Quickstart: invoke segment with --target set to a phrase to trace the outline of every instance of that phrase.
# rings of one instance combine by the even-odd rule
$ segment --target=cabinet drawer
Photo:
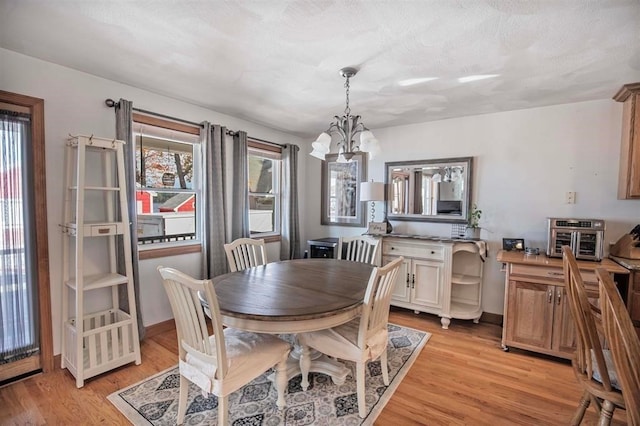
[[[115,235],[117,232],[117,224],[113,223],[111,224],[91,225],[89,235],[92,236],[102,236]]]
[[[531,276],[535,277],[559,280],[564,280],[564,274],[562,268],[555,267],[537,266],[517,264],[511,264],[510,274]],[[597,278],[595,272],[580,270],[582,278],[585,283],[597,283]]]
[[[383,255],[391,255],[434,260],[444,260],[444,249],[442,246],[430,244],[416,244],[404,242],[397,243],[395,242],[383,242]]]

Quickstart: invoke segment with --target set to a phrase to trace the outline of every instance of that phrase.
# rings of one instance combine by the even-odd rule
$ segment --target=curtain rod
[[[195,126],[202,128],[204,126],[201,124],[179,118],[166,115],[142,109],[133,107],[132,110],[138,112],[155,116],[171,120],[176,121]],[[284,147],[284,145],[277,143],[253,137],[247,136],[251,139],[260,142],[277,146]],[[110,98],[105,100],[105,105],[111,108],[115,108],[119,103]],[[226,134],[232,136],[233,136],[237,133],[231,129],[226,129]]]

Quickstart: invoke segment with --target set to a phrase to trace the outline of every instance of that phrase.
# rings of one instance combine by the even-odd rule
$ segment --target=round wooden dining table
[[[315,259],[299,259],[276,262],[218,276],[212,279],[217,297],[224,325],[248,331],[275,334],[293,334],[330,328],[348,322],[359,315],[369,278],[374,266],[369,264],[343,260],[319,258]],[[313,357],[311,370],[330,375],[336,384],[343,383],[350,371],[342,364],[318,353]],[[288,379],[299,374],[299,348],[294,346],[288,369]]]

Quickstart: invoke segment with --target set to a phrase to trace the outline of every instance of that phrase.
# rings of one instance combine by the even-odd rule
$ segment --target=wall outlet
[[[576,200],[576,192],[567,192],[566,195],[566,203],[569,204],[575,204]]]

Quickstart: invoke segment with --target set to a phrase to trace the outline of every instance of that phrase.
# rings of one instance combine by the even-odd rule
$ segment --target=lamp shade
[[[360,188],[360,201],[385,201],[385,187],[384,183],[380,182],[375,182],[372,181],[368,182],[362,182]]]

